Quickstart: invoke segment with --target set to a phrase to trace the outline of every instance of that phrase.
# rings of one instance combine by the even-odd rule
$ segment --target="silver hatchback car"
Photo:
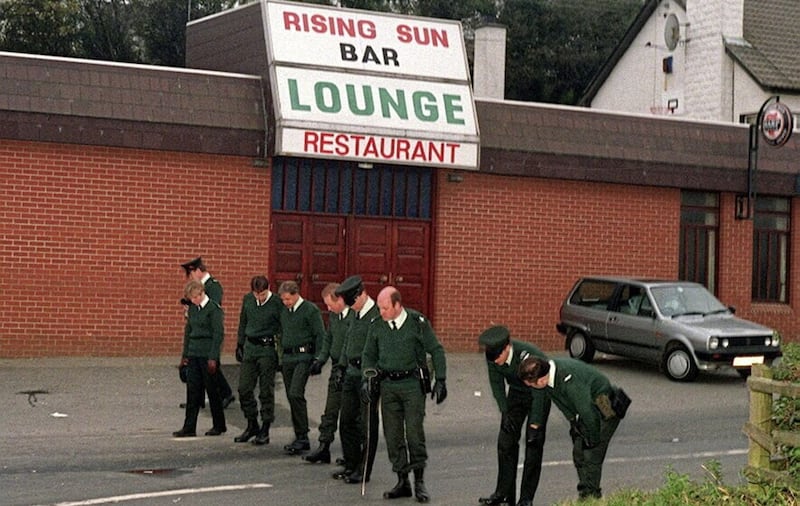
[[[733,366],[742,376],[748,376],[752,364],[769,363],[781,355],[779,333],[769,328],[734,316],[733,309],[725,306],[702,285],[694,282],[654,280],[613,277],[585,277],[575,284],[561,308],[557,330],[566,337],[565,345],[571,357],[591,363],[596,351],[633,358],[657,364],[668,378],[675,381],[693,381],[700,370],[710,370]]]

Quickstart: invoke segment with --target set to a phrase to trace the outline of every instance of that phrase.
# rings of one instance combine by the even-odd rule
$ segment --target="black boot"
[[[321,442],[319,446],[315,451],[304,457],[304,460],[311,463],[322,463],[329,464],[331,461],[331,457],[329,448],[331,444],[328,442]]]
[[[310,449],[310,443],[306,434],[303,436],[299,436],[290,444],[284,446],[284,451],[289,455],[297,455],[301,453]]]
[[[424,470],[421,468],[417,469],[414,469],[414,494],[418,502],[423,503],[429,502],[430,497],[425,487],[424,480]]]
[[[384,492],[383,497],[385,499],[392,499],[412,496],[412,492],[411,487],[407,473],[397,473],[398,477],[398,482],[391,490]]]
[[[264,445],[269,444],[270,440],[269,435],[269,431],[270,425],[266,422],[264,422],[261,428],[253,441],[254,444],[259,445]]]
[[[234,442],[240,443],[247,442],[251,438],[257,436],[259,432],[259,427],[257,420],[253,419],[248,421],[247,427],[242,434],[234,438]]]

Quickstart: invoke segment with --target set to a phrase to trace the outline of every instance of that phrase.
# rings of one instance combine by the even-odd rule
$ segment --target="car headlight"
[[[729,344],[729,339],[725,338],[726,339],[723,339],[721,343],[723,348],[728,348]]]
[[[771,344],[770,342],[765,343],[768,345],[772,344],[771,345],[777,348],[780,344],[781,338],[779,332],[775,331],[772,336],[771,340]]]
[[[714,350],[718,349],[719,345],[719,339],[716,337],[711,337],[709,340],[709,349]]]

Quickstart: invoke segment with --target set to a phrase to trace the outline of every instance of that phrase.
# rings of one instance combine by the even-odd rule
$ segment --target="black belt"
[[[417,377],[417,369],[410,369],[412,370],[400,371],[381,371],[381,376],[392,381],[397,381],[413,377]]]
[[[253,344],[261,346],[274,346],[275,342],[275,336],[269,336],[253,337],[247,336],[247,340]]]
[[[356,357],[358,358],[353,358],[348,361],[349,365],[353,366],[355,368],[360,369],[361,367],[361,361],[362,361],[361,357]]]
[[[312,344],[300,345],[302,346],[283,348],[283,353],[288,355],[302,353],[310,353],[308,354],[314,353],[314,345]]]

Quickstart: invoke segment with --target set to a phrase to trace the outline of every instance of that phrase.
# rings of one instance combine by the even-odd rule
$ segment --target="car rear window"
[[[576,289],[570,299],[571,304],[587,307],[592,307],[604,309],[607,307],[613,296],[616,284],[612,282],[599,280],[584,280]]]

